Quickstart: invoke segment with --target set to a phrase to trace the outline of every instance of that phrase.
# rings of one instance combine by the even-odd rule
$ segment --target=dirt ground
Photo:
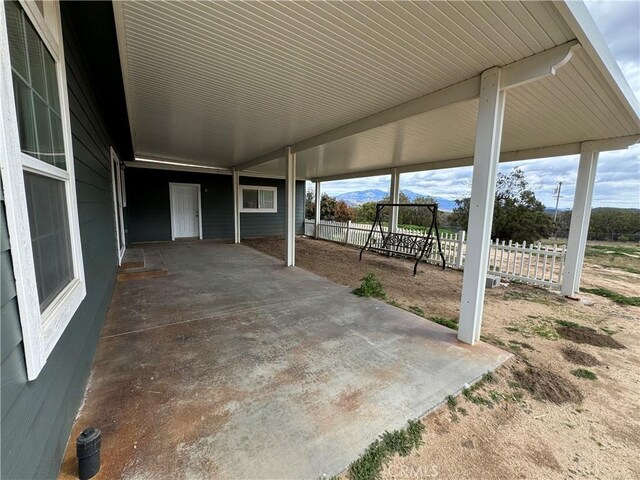
[[[628,479],[640,477],[640,307],[619,305],[601,297],[581,293],[581,302],[566,300],[556,293],[525,285],[512,283],[487,292],[482,330],[484,340],[511,351],[515,355],[494,373],[494,380],[455,398],[422,420],[426,426],[423,446],[406,457],[394,457],[383,472],[383,478],[395,479],[442,478],[452,479],[575,478]],[[381,280],[389,300],[404,308],[416,310],[428,317],[440,317],[456,320],[458,316],[462,277],[462,272],[421,264],[417,277],[412,277],[412,262],[366,252],[360,263],[356,248],[307,238],[298,238],[296,246],[296,265],[354,289],[365,274],[373,273]],[[638,295],[640,275],[592,263],[587,256],[583,273],[583,286],[608,288],[627,295]],[[246,239],[245,244],[276,257],[284,258],[283,239]],[[596,338],[608,336],[626,348],[613,348],[574,342],[566,338]],[[591,342],[615,346],[616,342]],[[587,368],[587,375],[575,370]],[[596,379],[583,378],[595,373]]]
[[[628,296],[640,296],[640,275],[624,271],[595,264],[585,264],[583,268],[583,276],[581,286],[591,288],[597,287],[609,289]]]

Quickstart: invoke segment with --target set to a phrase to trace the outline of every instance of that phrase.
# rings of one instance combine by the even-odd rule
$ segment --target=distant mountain
[[[439,211],[448,212],[452,212],[453,210],[456,206],[456,201],[452,200],[441,198],[436,197],[436,202],[438,203]]]
[[[348,205],[353,207],[368,202],[379,202],[389,195],[389,192],[378,189],[368,189],[341,194],[336,196],[336,199],[344,201]],[[438,204],[441,211],[452,211],[456,206],[455,201],[437,197],[435,199]],[[425,195],[409,190],[402,189],[401,192],[407,196],[412,203],[417,198]]]
[[[424,195],[408,190],[402,189],[401,192],[406,195],[411,202],[413,202],[415,199]]]
[[[359,205],[363,203],[372,202],[377,202],[381,200],[386,197],[389,193],[382,190],[376,189],[367,189],[369,190],[364,190],[349,192],[335,196],[337,200],[342,200],[350,206],[355,206]]]
[[[546,208],[545,209],[545,213],[550,214],[548,215],[553,215],[555,211],[555,208],[552,208],[548,207]],[[570,208],[558,208],[558,212],[570,211],[572,209]]]

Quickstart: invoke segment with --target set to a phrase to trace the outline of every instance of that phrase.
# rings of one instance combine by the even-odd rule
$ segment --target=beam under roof
[[[563,144],[554,146],[504,152],[500,153],[500,162],[504,163],[542,158],[575,155],[581,154],[582,143],[590,143],[593,151],[606,151],[623,150],[635,144],[640,142],[640,135],[631,135],[633,136],[620,137],[589,142]],[[473,157],[467,157],[433,162],[429,162],[397,167],[398,173],[407,173],[471,166],[473,162]],[[394,167],[349,173],[342,175],[337,175],[308,179],[313,182],[323,182],[384,175],[389,175]]]

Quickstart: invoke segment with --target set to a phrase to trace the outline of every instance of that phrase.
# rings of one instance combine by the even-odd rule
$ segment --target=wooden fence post
[[[345,238],[345,244],[349,244],[350,240],[351,224],[351,220],[348,220],[347,222]]]
[[[559,278],[558,282],[560,286],[560,288],[562,288],[564,281],[564,273],[566,258],[566,256],[567,246],[565,245],[562,247],[561,262],[559,269]]]
[[[463,259],[464,245],[466,238],[466,230],[460,230],[457,235],[458,239],[457,251],[456,262],[456,269],[462,269],[463,265]]]

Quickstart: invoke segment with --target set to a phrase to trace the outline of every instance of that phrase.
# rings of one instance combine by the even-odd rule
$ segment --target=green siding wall
[[[169,182],[201,184],[201,191],[203,239],[233,239],[233,200],[232,177],[228,175],[221,175],[137,168],[128,168],[125,176],[127,197],[126,218],[127,242],[171,241],[171,226],[169,188]],[[241,184],[251,185],[278,186],[278,213],[260,214],[241,214],[241,228],[243,237],[251,237],[284,235],[285,209],[285,182],[280,180],[246,177],[240,177]],[[302,234],[304,213],[304,182],[297,182],[296,200],[297,200],[296,216],[297,232]]]
[[[240,176],[240,185],[274,186],[278,188],[277,195],[277,199],[278,209],[277,213],[240,213],[241,234],[242,238],[247,238],[267,236],[277,236],[285,234],[285,217],[286,199],[285,184],[284,180],[258,178],[254,177],[244,177]],[[296,182],[296,234],[303,234],[305,185],[305,182]]]
[[[59,469],[70,430],[82,399],[101,329],[111,299],[117,265],[115,250],[115,233],[108,147],[114,143],[117,151],[126,151],[131,147],[111,137],[98,98],[109,93],[96,90],[87,61],[91,45],[76,37],[73,27],[75,6],[63,5],[62,11],[77,190],[79,215],[87,290],[87,295],[36,380],[27,383],[24,355],[6,222],[4,201],[0,202],[0,246],[2,283],[1,352],[1,472],[1,478],[55,478]],[[101,9],[108,15],[95,25],[113,29],[111,4]],[[116,48],[114,43],[100,48]],[[111,38],[115,40],[115,30]]]
[[[232,196],[231,176],[149,169],[128,168],[125,175],[127,199],[126,218],[127,239],[129,243],[152,241],[171,241],[171,224],[169,186],[169,182],[201,184],[201,190],[203,238],[233,238],[233,206],[230,200]]]

